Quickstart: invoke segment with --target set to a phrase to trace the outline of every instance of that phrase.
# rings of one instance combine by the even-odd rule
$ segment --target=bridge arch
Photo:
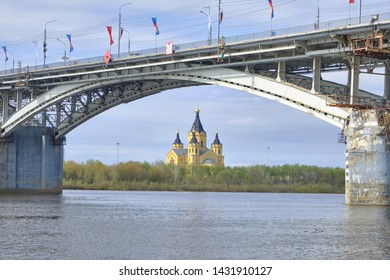
[[[92,81],[75,80],[68,83],[56,86],[29,103],[11,116],[2,126],[2,135],[10,134],[16,128],[40,114],[41,122],[47,122],[55,128],[57,138],[62,137],[89,119],[109,109],[121,104],[126,103],[167,90],[191,86],[207,85],[217,85],[243,91],[278,102],[307,113],[338,127],[342,127],[349,114],[341,108],[329,107],[325,96],[312,93],[308,90],[286,82],[281,82],[266,76],[227,68],[207,68],[185,69],[178,71],[165,72],[139,75],[118,76]],[[42,114],[43,111],[48,113]]]

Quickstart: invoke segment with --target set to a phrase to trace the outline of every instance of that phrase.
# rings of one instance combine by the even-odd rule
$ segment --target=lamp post
[[[9,52],[12,56],[12,73],[14,73],[15,67],[15,62],[14,64],[15,60],[14,62],[14,56],[13,52],[12,52],[8,50],[7,51],[8,54]]]
[[[221,16],[221,0],[219,0],[218,5],[218,28],[217,33],[218,45],[220,42],[220,32]]]
[[[269,155],[270,151],[270,147],[267,147],[268,153],[268,166],[270,166]]]
[[[116,145],[117,145],[117,166],[119,162],[119,147],[120,143],[118,141]]]
[[[208,8],[208,14],[204,13],[206,12],[200,11],[200,13],[201,13],[208,17],[208,45],[211,45],[212,39],[212,33],[211,16],[211,11],[210,6],[204,8]]]
[[[123,29],[123,31],[127,33],[129,38],[128,39],[128,54],[130,57],[130,34],[127,30]]]
[[[120,47],[121,31],[121,8],[124,6],[129,5],[132,3],[130,2],[125,4],[120,5],[119,10],[119,17],[118,34],[118,58],[120,58]]]
[[[46,65],[46,60],[47,44],[47,33],[46,28],[47,30],[47,25],[53,22],[55,22],[58,20],[53,20],[45,23],[44,36],[43,48],[44,58],[44,65]]]
[[[64,54],[63,58],[64,62],[64,65],[66,65],[67,56],[66,55],[66,46],[65,42],[64,42],[61,40],[57,38],[57,41],[61,42],[64,46]]]

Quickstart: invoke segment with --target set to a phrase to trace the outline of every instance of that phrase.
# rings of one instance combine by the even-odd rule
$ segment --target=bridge
[[[194,86],[215,85],[236,89],[276,101],[307,113],[340,128],[340,142],[346,142],[346,204],[365,204],[390,205],[390,155],[389,136],[390,118],[388,101],[390,94],[390,68],[389,59],[390,19],[368,23],[299,32],[292,34],[230,41],[224,37],[215,44],[175,48],[174,52],[167,54],[160,48],[149,54],[137,53],[123,55],[106,63],[102,58],[75,62],[71,65],[56,64],[43,67],[27,67],[2,73],[0,77],[1,106],[0,153],[0,191],[61,192],[62,176],[63,146],[66,134],[91,118],[119,104],[126,103],[170,89]],[[384,68],[385,79],[383,97],[359,89],[359,76],[361,72],[373,72]],[[321,75],[324,71],[348,71],[348,81],[346,85],[324,80]]]

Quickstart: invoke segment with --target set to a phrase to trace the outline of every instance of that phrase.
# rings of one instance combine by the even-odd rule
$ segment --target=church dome
[[[200,113],[200,109],[198,108],[195,110],[196,114],[195,119],[191,128],[191,131],[198,132],[204,132],[205,134],[205,131],[200,120],[199,113]]]

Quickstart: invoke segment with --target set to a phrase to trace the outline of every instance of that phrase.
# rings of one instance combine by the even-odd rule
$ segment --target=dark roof
[[[178,155],[184,155],[188,154],[188,153],[187,149],[173,149],[174,152]]]
[[[218,145],[222,145],[222,144],[219,139],[218,134],[218,132],[216,132],[216,135],[213,143],[212,144]]]
[[[195,112],[196,112],[196,116],[193,124],[191,128],[191,131],[200,132],[205,132],[205,131],[200,120],[199,113],[200,111],[198,107]]]
[[[177,132],[176,138],[173,144],[182,144],[182,143],[179,136],[179,132]]]
[[[208,158],[202,162],[204,163],[202,164],[216,164],[217,163],[214,159]]]
[[[190,144],[197,144],[198,142],[196,138],[195,133],[196,132],[192,131],[192,137],[190,141]]]

